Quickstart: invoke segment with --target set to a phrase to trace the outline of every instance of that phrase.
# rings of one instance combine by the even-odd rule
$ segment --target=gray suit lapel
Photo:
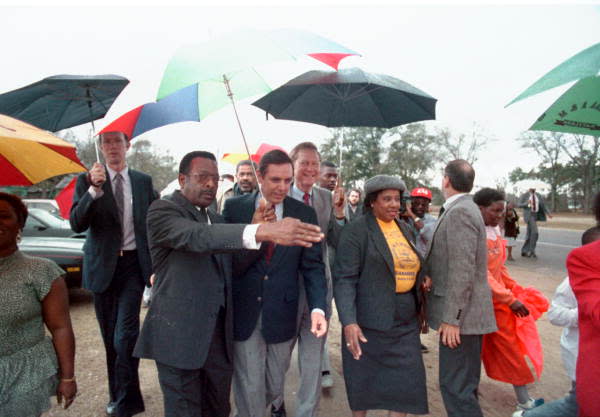
[[[394,266],[393,257],[391,253],[388,245],[376,219],[373,215],[369,215],[367,219],[369,226],[369,234],[373,242],[375,247],[384,259],[387,266],[392,276],[395,276],[395,270]]]

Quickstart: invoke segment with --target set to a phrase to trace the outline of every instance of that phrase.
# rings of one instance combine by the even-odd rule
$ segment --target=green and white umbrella
[[[579,81],[568,90],[549,107],[530,128],[530,130],[552,131],[596,136],[600,136],[600,76],[585,77]]]

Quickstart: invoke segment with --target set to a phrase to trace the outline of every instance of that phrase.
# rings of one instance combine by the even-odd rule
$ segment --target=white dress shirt
[[[120,172],[114,170],[107,166],[107,172],[109,176],[113,193],[115,193],[115,177],[119,172],[123,179],[123,192],[124,198],[123,213],[122,238],[121,250],[135,250],[136,246],[133,217],[133,211],[132,188],[127,166]],[[100,189],[97,193],[91,185],[88,191],[92,196],[93,199],[98,199],[105,193]]]
[[[253,224],[251,225],[247,225],[243,230],[243,237],[242,235],[243,242],[243,246],[245,249],[249,249],[253,250],[260,249],[261,243],[256,241],[256,235],[259,224]],[[207,211],[207,224],[211,225],[212,223]],[[196,210],[202,211],[201,207],[196,206]]]
[[[450,204],[462,196],[469,194],[467,193],[458,193],[446,199],[446,200],[443,205],[445,211],[449,206]]]

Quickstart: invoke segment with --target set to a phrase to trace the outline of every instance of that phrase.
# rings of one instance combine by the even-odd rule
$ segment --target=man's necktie
[[[122,229],[124,226],[123,222],[124,212],[124,201],[123,180],[123,176],[118,172],[115,176],[115,181],[114,196],[115,200],[118,210],[119,218],[121,223]]]
[[[199,211],[200,215],[200,217],[203,223],[208,223],[208,217],[206,208],[202,207],[201,207]]]
[[[305,204],[310,206],[311,205],[310,202],[310,194],[308,193],[304,193],[303,198],[303,200]]]
[[[537,210],[535,194],[532,194],[531,199],[531,208],[532,212],[537,212]]]

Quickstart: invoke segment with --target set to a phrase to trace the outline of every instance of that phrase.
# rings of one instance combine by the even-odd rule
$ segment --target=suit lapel
[[[387,266],[392,276],[395,276],[395,270],[394,266],[393,257],[390,251],[386,240],[384,235],[379,226],[375,217],[371,214],[367,217],[367,221],[369,225],[369,234],[373,242],[375,247],[384,259]]]

